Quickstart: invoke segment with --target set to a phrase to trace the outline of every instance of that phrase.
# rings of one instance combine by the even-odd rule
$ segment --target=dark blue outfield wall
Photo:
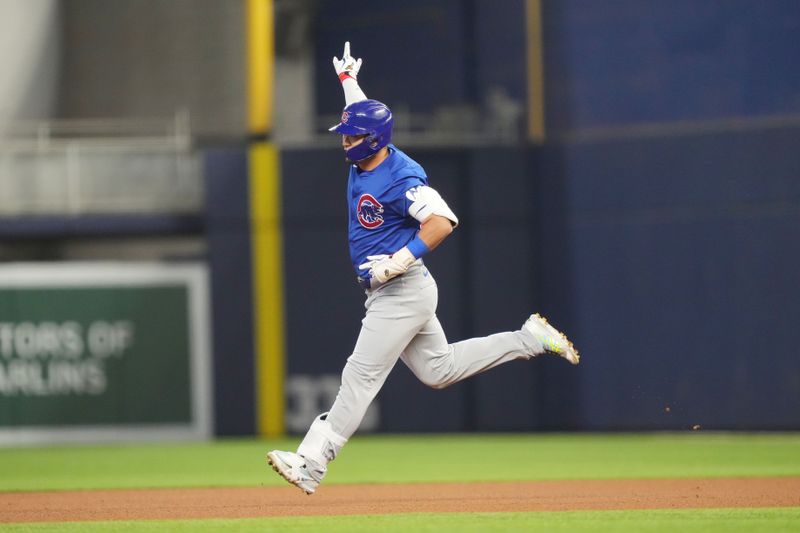
[[[427,390],[400,362],[379,397],[381,431],[575,429],[685,429],[697,425],[709,429],[796,429],[800,427],[800,158],[797,128],[751,132],[695,135],[662,139],[617,140],[551,145],[542,149],[410,150],[462,219],[462,225],[427,261],[440,286],[440,316],[451,341],[517,327],[531,310],[541,310],[570,332],[585,357],[577,369],[556,360],[512,363],[444,391]],[[346,171],[337,150],[283,152],[286,238],[289,372],[339,374],[356,338],[362,315],[363,296],[353,283],[347,252],[344,194]],[[324,258],[325,268],[308,259]]]
[[[254,344],[251,252],[247,152],[245,147],[226,147],[206,151],[204,159],[204,168],[206,199],[205,225],[211,288],[213,360],[215,435],[250,435],[255,433],[256,408],[254,358]]]
[[[573,332],[586,353],[580,376],[581,408],[580,427],[590,429],[680,428],[696,424],[708,429],[800,429],[800,197],[799,128],[776,129],[655,139],[623,140],[567,145],[552,153],[549,178],[566,182],[570,303]]]
[[[426,388],[399,362],[364,423],[364,430],[414,431],[591,429],[595,430],[676,429],[799,429],[800,420],[800,153],[797,149],[798,128],[653,139],[615,140],[550,145],[542,148],[410,150],[463,221],[452,236],[426,260],[440,287],[439,315],[451,341],[518,327],[531,311],[541,311],[569,333],[584,356],[577,369],[558,359],[514,362],[440,392]],[[363,292],[355,285],[347,251],[345,188],[347,170],[337,149],[287,150],[282,153],[288,366],[288,428],[302,433],[314,414],[328,408],[336,392],[339,375],[355,341],[363,314]],[[217,418],[241,416],[245,371],[241,336],[228,331],[237,346],[229,350],[215,331],[218,391],[229,391],[228,400],[217,398]],[[218,240],[224,264],[231,265],[230,219]],[[215,304],[228,305],[237,300],[229,293],[214,296]],[[236,277],[229,274],[216,278],[215,292]],[[221,376],[236,383],[220,385]]]

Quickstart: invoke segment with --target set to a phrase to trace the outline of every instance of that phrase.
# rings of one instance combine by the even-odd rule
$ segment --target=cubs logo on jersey
[[[356,213],[359,223],[364,227],[368,229],[374,229],[383,224],[384,220],[383,215],[384,209],[381,203],[370,194],[365,193],[359,197],[356,208]]]

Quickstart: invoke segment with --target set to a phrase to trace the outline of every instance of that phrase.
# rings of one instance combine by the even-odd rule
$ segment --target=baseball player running
[[[329,130],[340,134],[349,169],[347,190],[350,255],[358,280],[366,295],[366,312],[356,344],[343,369],[341,387],[332,407],[314,420],[296,452],[274,450],[267,454],[268,464],[285,479],[309,494],[314,493],[325,475],[327,468],[359,426],[366,411],[399,357],[425,385],[440,389],[515,359],[530,359],[542,354],[558,355],[573,364],[579,364],[578,353],[568,339],[537,314],[530,316],[520,329],[449,344],[436,314],[438,295],[437,284],[421,259],[442,243],[458,225],[458,218],[437,191],[429,185],[428,177],[421,166],[391,143],[393,119],[390,109],[383,103],[367,98],[356,80],[363,60],[351,57],[348,41],[341,59],[333,57],[333,65],[342,85],[346,102],[340,122]]]

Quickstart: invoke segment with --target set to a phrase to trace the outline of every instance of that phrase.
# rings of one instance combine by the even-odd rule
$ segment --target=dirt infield
[[[774,478],[677,479],[669,480],[554,481],[486,483],[387,485],[324,485],[316,495],[307,496],[294,487],[172,489],[0,493],[0,523],[109,520],[221,518],[245,518],[281,516],[409,513],[414,512],[491,512],[685,508],[760,507],[785,507],[800,506],[800,477]]]

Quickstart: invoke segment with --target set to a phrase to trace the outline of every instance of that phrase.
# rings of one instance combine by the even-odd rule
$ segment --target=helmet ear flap
[[[372,156],[378,151],[373,148],[377,142],[375,138],[375,134],[371,132],[363,141],[346,151],[347,159],[355,163]]]
[[[361,143],[347,151],[347,159],[356,162],[368,158],[376,153],[391,142],[393,121],[392,113],[385,104],[375,100],[362,100],[348,105],[343,112],[341,123],[335,126],[330,130],[345,133],[346,130],[368,132],[367,136]]]

